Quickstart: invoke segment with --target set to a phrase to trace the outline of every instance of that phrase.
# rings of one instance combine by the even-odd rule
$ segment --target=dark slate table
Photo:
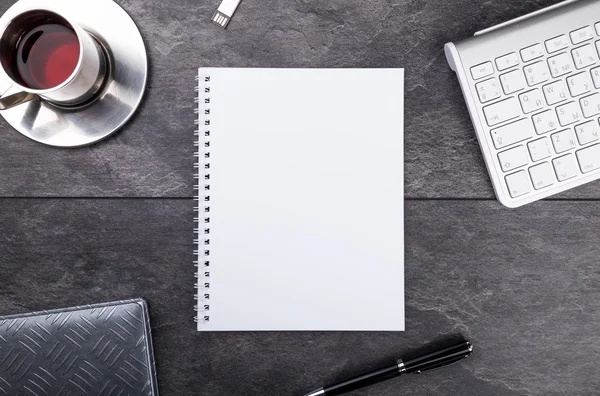
[[[208,22],[219,1],[187,0],[119,0],[140,26],[150,57],[150,79],[146,97],[136,117],[119,133],[101,144],[70,150],[50,148],[31,142],[0,122],[0,314],[7,314],[142,296],[150,303],[160,389],[164,395],[283,396],[301,395],[327,380],[339,379],[418,346],[461,333],[477,346],[474,356],[458,365],[421,376],[411,376],[357,392],[355,396],[436,395],[592,395],[600,392],[600,289],[599,240],[600,182],[518,210],[507,210],[496,202],[457,82],[444,60],[443,43],[467,37],[475,31],[558,2],[554,0],[449,0],[347,0],[245,1],[226,32]],[[198,66],[307,67],[406,67],[406,333],[196,333],[193,321],[192,211],[193,181],[194,77]],[[0,0],[0,12],[8,8],[12,0]]]

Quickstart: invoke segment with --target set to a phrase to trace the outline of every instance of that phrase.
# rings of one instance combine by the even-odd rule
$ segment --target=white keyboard
[[[445,48],[448,62],[458,76],[498,200],[504,205],[512,208],[521,206],[600,178],[600,0],[570,0],[478,33],[474,37],[458,43],[448,43]]]

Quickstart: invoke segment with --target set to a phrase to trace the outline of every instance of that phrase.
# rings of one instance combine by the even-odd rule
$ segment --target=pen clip
[[[473,349],[472,344],[467,341],[460,343],[460,344],[430,353],[404,362],[407,373],[421,373],[450,365],[464,359],[472,353]]]
[[[418,374],[443,368],[456,363],[466,358],[468,356],[461,356],[454,359],[439,363],[420,369],[419,370],[414,372],[414,374]]]

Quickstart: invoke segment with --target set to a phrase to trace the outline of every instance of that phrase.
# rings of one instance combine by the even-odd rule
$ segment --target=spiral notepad
[[[200,331],[323,330],[404,331],[403,69],[252,69],[200,68],[198,78],[197,183],[196,252],[198,300],[197,324]]]

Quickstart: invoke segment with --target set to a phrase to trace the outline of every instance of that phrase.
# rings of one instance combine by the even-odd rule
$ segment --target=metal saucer
[[[103,88],[92,101],[76,108],[62,108],[44,101],[36,100],[13,108],[0,113],[9,124],[25,136],[44,144],[61,147],[75,147],[87,145],[103,139],[115,132],[131,118],[141,102],[145,89],[148,71],[147,54],[140,32],[134,22],[124,9],[112,0],[95,0],[91,1],[73,0],[20,0],[7,11],[0,19],[0,27],[21,12],[35,8],[47,9],[64,15],[87,31],[101,43],[110,61],[109,72]],[[2,96],[18,92],[16,88],[10,87]]]

